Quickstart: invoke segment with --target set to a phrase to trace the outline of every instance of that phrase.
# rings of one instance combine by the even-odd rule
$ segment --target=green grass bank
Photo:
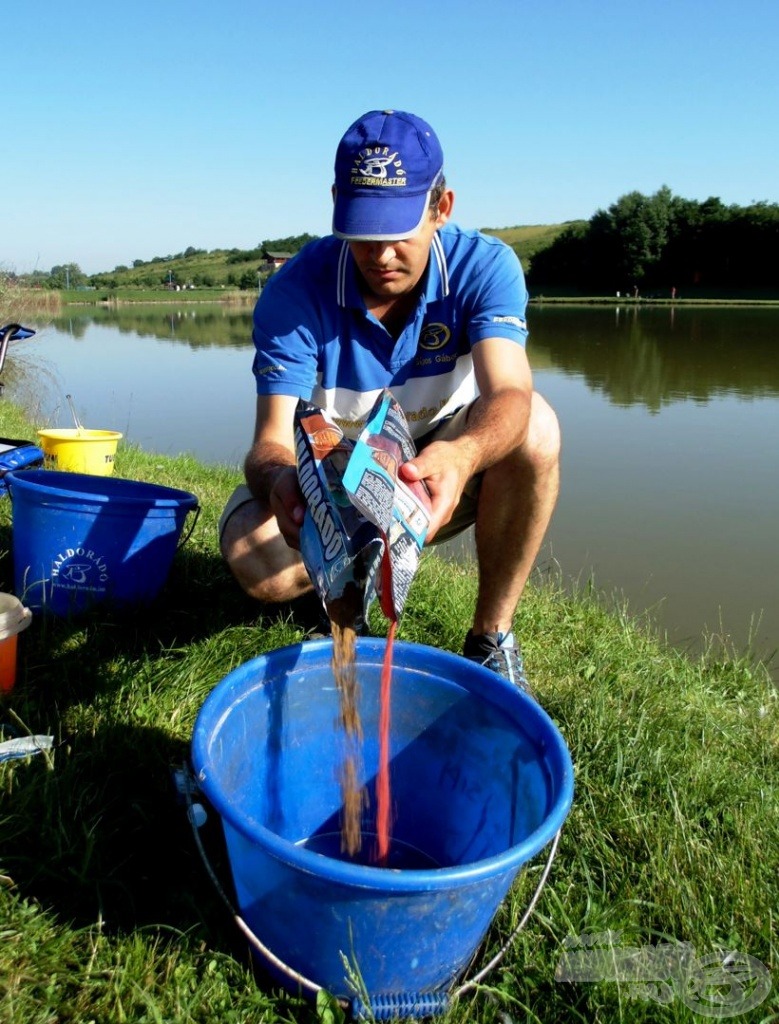
[[[289,612],[266,613],[240,594],[218,556],[214,533],[220,509],[238,477],[234,470],[202,466],[189,457],[164,458],[121,443],[116,462],[117,475],[188,489],[199,496],[202,512],[157,602],[128,617],[102,611],[75,623],[37,617],[21,638],[17,687],[0,705],[0,722],[20,731],[54,736],[53,753],[0,764],[0,1020],[5,1024],[118,1024],[122,1022],[225,1024],[338,1021],[338,1007],[315,1007],[282,993],[253,965],[246,946],[204,872],[169,773],[187,757],[195,716],[210,690],[229,670],[259,653],[303,639],[303,626]],[[693,660],[668,646],[625,612],[610,613],[590,588],[569,597],[555,578],[535,578],[515,621],[535,691],[566,737],[576,769],[576,794],[550,878],[534,914],[497,967],[441,1019],[449,1023],[698,1021],[707,1003],[741,1021],[774,1021],[779,1008],[775,987],[764,992],[777,973],[779,701],[764,665],[712,654]],[[472,569],[424,556],[398,635],[405,639],[459,651],[476,586]],[[519,877],[476,957],[474,973],[499,950],[523,913],[544,865],[541,856]],[[596,934],[610,951],[594,981],[565,981],[560,963],[571,942]],[[736,991],[723,974],[710,975],[712,957],[721,950],[752,957],[752,980]],[[0,499],[0,585],[12,590],[10,499]],[[0,436],[34,437],[24,412],[4,401],[0,403]],[[229,879],[214,814],[203,831],[216,870]],[[650,961],[649,975],[639,984],[625,965],[624,952],[632,947]],[[687,972],[672,969],[684,942],[692,952]]]
[[[92,291],[55,291],[38,294],[27,292],[24,296],[28,316],[49,318],[64,314],[64,310],[101,308],[110,309],[125,306],[151,306],[167,305],[192,307],[215,303],[250,312],[257,298],[257,291],[231,291],[213,288],[177,292],[162,288],[127,288],[99,289]],[[779,298],[775,293],[763,292],[748,293],[741,296],[719,295],[715,292],[699,290],[674,299],[663,295],[618,296],[584,292],[573,288],[556,288],[530,287],[529,307],[548,305],[583,306],[602,306],[630,309],[646,307],[695,308],[700,307],[732,307],[739,308],[768,307],[779,308]]]

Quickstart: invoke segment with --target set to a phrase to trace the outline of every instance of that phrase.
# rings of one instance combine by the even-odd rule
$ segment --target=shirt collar
[[[447,260],[439,232],[436,232],[432,241],[429,260],[425,275],[425,283],[423,295],[426,304],[445,298],[449,293],[449,280]],[[343,241],[339,250],[336,282],[337,290],[337,301],[339,306],[361,308],[364,304],[357,282],[356,267],[347,241]]]

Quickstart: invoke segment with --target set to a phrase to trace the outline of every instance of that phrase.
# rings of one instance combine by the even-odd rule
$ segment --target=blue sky
[[[267,239],[308,232],[328,233],[333,156],[340,134],[364,110],[390,107],[415,111],[433,124],[444,146],[447,176],[456,193],[455,221],[467,227],[497,227],[587,218],[633,189],[650,194],[666,183],[677,195],[700,200],[716,194],[726,203],[779,202],[779,4],[775,0],[677,1],[501,0],[395,3],[360,0],[283,0],[102,3],[14,0],[1,15],[6,80],[2,89],[3,158],[0,174],[0,269],[24,272],[73,261],[89,274],[188,248],[250,248]]]

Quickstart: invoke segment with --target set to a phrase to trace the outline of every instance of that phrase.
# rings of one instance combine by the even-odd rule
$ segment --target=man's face
[[[437,215],[432,214],[426,218],[420,231],[413,237],[399,241],[349,241],[349,247],[369,292],[379,298],[392,299],[412,292],[421,280],[427,266],[432,241],[436,230],[448,220],[453,197],[451,192],[446,192],[440,203]]]

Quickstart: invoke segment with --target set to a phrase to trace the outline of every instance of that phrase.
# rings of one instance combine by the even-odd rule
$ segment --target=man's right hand
[[[283,395],[262,396],[258,394],[254,439],[244,464],[245,478],[250,490],[277,520],[279,531],[290,549],[299,550],[299,535],[305,512],[305,501],[298,485],[294,437],[294,418],[297,401],[295,397]]]
[[[281,533],[289,547],[299,550],[300,544],[300,530],[305,516],[305,501],[299,486],[296,468],[292,466],[278,467],[269,495],[270,510],[276,518]]]

